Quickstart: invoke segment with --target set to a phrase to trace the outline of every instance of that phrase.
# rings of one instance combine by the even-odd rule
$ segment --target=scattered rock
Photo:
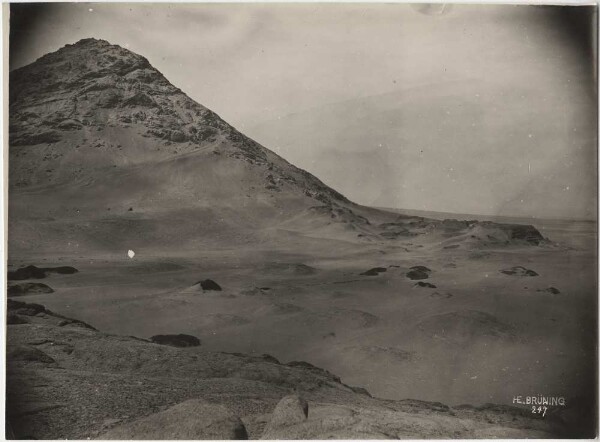
[[[273,412],[271,418],[264,431],[262,438],[264,439],[268,439],[272,438],[272,434],[281,428],[306,421],[308,417],[308,402],[297,394],[284,397],[280,400]]]
[[[437,286],[433,284],[426,282],[418,281],[420,282],[415,283],[414,286],[417,287],[433,288],[437,288]]]
[[[176,347],[193,347],[201,345],[201,341],[196,337],[190,335],[182,334],[175,334],[171,335],[156,335],[151,337],[150,340],[151,342],[162,345],[166,345]]]
[[[133,439],[152,440],[171,440],[175,439],[192,440],[245,440],[249,437],[242,421],[223,406],[209,403],[198,399],[190,399],[161,412],[118,426],[99,436],[99,439],[110,440],[129,440]]]
[[[203,290],[210,291],[221,291],[222,289],[216,282],[210,279],[205,279],[207,280],[200,281],[195,284],[196,285],[200,284],[200,285]]]
[[[522,266],[516,266],[506,269],[500,270],[500,272],[507,275],[516,276],[528,276],[533,277],[538,276],[538,273],[532,270],[526,268]]]
[[[412,266],[409,271],[406,275],[409,279],[414,280],[426,279],[429,278],[431,271],[430,269],[424,266]]]
[[[376,276],[380,273],[386,272],[387,270],[386,268],[382,267],[375,267],[360,274],[360,275],[371,276]]]
[[[21,284],[10,285],[7,289],[7,294],[9,297],[22,296],[30,294],[54,293],[54,290],[47,285],[42,283],[19,283]]]
[[[538,289],[537,292],[543,292],[552,294],[556,295],[561,293],[560,290],[554,287],[549,287],[545,289]]]
[[[54,363],[55,360],[42,351],[34,347],[29,346],[25,345],[20,345],[13,347],[9,347],[7,353],[7,361],[22,361],[33,362],[50,363]]]

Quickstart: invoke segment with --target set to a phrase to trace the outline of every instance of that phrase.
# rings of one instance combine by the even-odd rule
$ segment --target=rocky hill
[[[448,238],[448,227],[423,218],[398,215],[356,205],[309,173],[296,167],[239,132],[210,110],[199,104],[173,85],[142,56],[102,40],[85,39],[61,49],[10,73],[9,141],[10,147],[9,191],[10,197],[9,241],[12,251],[37,254],[48,251],[72,252],[76,249],[103,252],[120,251],[124,242],[136,247],[153,247],[158,250],[189,248],[209,243],[266,241],[273,236],[273,229],[297,232],[309,236],[338,238],[354,241],[392,241],[435,231]],[[477,224],[451,225],[451,236],[463,235],[467,239],[500,245],[512,242],[539,244],[544,238],[532,227],[515,229],[509,226],[498,229],[499,235],[490,235],[490,226],[478,226],[483,232],[471,232]]]

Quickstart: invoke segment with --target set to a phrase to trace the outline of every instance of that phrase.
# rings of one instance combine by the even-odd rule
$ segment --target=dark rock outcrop
[[[544,239],[540,232],[532,225],[521,225],[516,224],[512,225],[500,225],[505,229],[510,231],[511,239],[515,239],[525,241],[531,244],[535,245],[539,245]]]
[[[54,293],[54,290],[46,284],[41,283],[21,283],[8,286],[7,290],[7,294],[9,297],[22,296],[32,294]]]
[[[29,303],[7,299],[7,308],[8,314],[11,314],[25,316],[43,316],[50,317],[57,321],[57,325],[62,327],[67,325],[71,325],[95,331],[97,330],[90,325],[80,320],[68,318],[53,312],[47,309],[42,305],[33,303]]]
[[[561,293],[559,289],[556,288],[551,286],[552,287],[550,287],[543,289],[538,289],[537,292],[540,292],[552,294],[554,295],[559,294]]]
[[[40,268],[33,265],[28,265],[30,266],[22,267],[14,271],[7,272],[7,280],[12,280],[42,279],[46,277],[47,273],[70,274],[76,273],[79,271],[73,267],[67,266],[54,267]]]
[[[41,268],[32,265],[28,265],[30,266],[23,267],[16,270],[7,272],[7,280],[15,280],[38,279],[42,279],[46,277],[46,272]]]
[[[209,291],[222,291],[222,288],[214,281],[210,279],[206,279],[198,282],[194,285],[200,285],[202,289],[202,290]]]
[[[522,266],[516,266],[506,269],[500,270],[500,272],[507,275],[516,276],[526,276],[533,277],[538,276],[538,273],[532,270],[526,268]]]
[[[151,337],[150,340],[151,342],[162,345],[166,345],[176,347],[193,347],[201,345],[201,341],[196,337],[190,335],[182,334],[175,334],[171,335],[156,335]]]
[[[27,316],[33,316],[37,315],[41,313],[47,314],[51,314],[50,310],[46,310],[44,306],[39,304],[31,303],[27,303],[8,299],[7,304],[7,309],[9,313],[12,313]]]
[[[410,269],[406,274],[407,277],[412,280],[418,280],[425,279],[429,278],[431,271],[432,270],[424,266],[414,266],[410,268]]]
[[[437,286],[431,283],[419,281],[413,285],[416,287],[433,288],[437,288]]]

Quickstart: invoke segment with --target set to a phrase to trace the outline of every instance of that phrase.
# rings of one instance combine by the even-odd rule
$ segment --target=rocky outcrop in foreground
[[[208,403],[197,399],[190,399],[166,410],[132,422],[124,425],[118,426],[103,434],[98,438],[104,440],[127,440],[131,439],[154,440],[176,439],[191,440],[246,440],[248,436],[243,422],[222,406]]]
[[[211,352],[200,346],[181,348],[157,344],[138,338],[105,334],[82,322],[58,315],[40,305],[8,300],[8,313],[12,320],[8,325],[7,358],[7,423],[16,438],[57,439],[208,439],[271,438],[284,439],[479,438],[491,437],[532,438],[557,437],[574,434],[558,414],[551,414],[542,419],[531,414],[527,410],[511,407],[449,407],[442,404],[408,400],[395,401],[373,398],[363,389],[347,386],[337,376],[305,362],[282,364],[275,357]]]

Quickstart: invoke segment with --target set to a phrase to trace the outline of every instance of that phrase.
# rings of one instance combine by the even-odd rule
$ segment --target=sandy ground
[[[441,249],[425,236],[400,241],[363,244],[298,236],[288,232],[272,231],[278,245],[206,250],[161,258],[139,249],[132,260],[127,255],[71,259],[50,256],[11,258],[9,269],[25,264],[75,266],[80,272],[74,275],[52,275],[44,280],[56,293],[19,297],[22,301],[42,303],[55,312],[86,321],[106,332],[147,338],[155,334],[184,333],[199,337],[206,349],[257,354],[270,353],[282,361],[303,360],[328,369],[350,385],[362,386],[378,397],[394,399],[411,398],[439,401],[450,404],[512,403],[513,396],[542,394],[581,400],[594,382],[596,290],[595,226],[591,223],[552,222],[540,229],[563,248],[528,247],[478,250]],[[409,268],[420,264],[432,270],[427,281],[437,288],[419,287],[405,275]],[[521,265],[538,273],[536,277],[505,275],[499,270]],[[221,292],[202,291],[195,283],[210,277],[224,288]],[[376,276],[359,275],[374,266],[388,269]],[[558,295],[543,291],[551,286],[559,289]]]

